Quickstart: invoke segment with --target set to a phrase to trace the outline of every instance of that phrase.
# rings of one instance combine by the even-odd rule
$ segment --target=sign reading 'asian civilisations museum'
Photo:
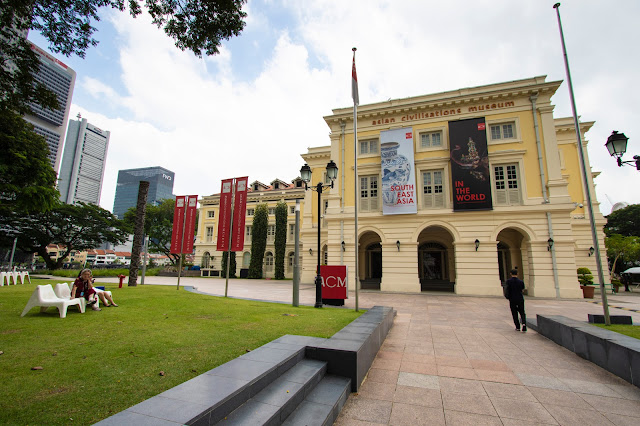
[[[380,144],[382,179],[383,215],[404,214],[415,214],[417,210],[417,201],[414,166],[414,156],[412,128],[403,128],[380,132]]]
[[[449,131],[453,200],[454,211],[477,210],[485,210],[492,209],[491,189],[485,118],[478,118],[449,122]]]

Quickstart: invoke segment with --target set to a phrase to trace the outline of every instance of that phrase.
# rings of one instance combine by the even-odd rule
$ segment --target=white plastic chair
[[[17,285],[19,280],[22,285],[22,280],[20,274],[16,271],[15,270],[7,273],[9,275],[10,279],[10,284]]]
[[[21,315],[21,317],[25,316],[33,307],[41,307],[40,312],[44,312],[49,307],[57,307],[61,318],[66,318],[67,307],[74,305],[78,306],[80,312],[85,312],[81,304],[80,300],[76,299],[67,300],[57,297],[50,283],[45,285],[38,285],[34,290],[26,306]]]
[[[55,285],[54,291],[55,295],[62,299],[69,300],[73,300],[75,299],[71,299],[71,291],[69,283],[60,283]],[[84,314],[86,307],[86,300],[84,297],[80,297],[76,299],[80,301],[80,311]]]
[[[9,274],[6,272],[0,272],[0,286],[9,285],[10,285],[10,281]]]
[[[28,281],[30,285],[31,283],[30,277],[28,271],[23,271],[19,273],[21,279],[21,283],[24,284],[25,282],[25,277]]]

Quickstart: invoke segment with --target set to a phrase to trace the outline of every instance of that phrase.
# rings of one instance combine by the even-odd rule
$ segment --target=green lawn
[[[75,307],[69,307],[66,319],[60,319],[56,308],[50,308],[44,314],[34,307],[24,318],[20,315],[36,284],[57,284],[52,280],[33,280],[32,284],[0,287],[0,351],[4,352],[0,357],[0,424],[91,424],[118,412],[239,356],[285,334],[329,337],[360,315],[352,310],[327,308],[319,309],[232,299],[195,294],[170,286],[143,286],[118,288],[117,284],[105,284],[120,307],[103,308],[99,313],[89,310],[80,315]],[[43,370],[31,370],[37,365]]]
[[[635,338],[640,340],[640,327],[633,325],[624,325],[616,324],[608,326],[601,324],[591,324],[602,328]]]

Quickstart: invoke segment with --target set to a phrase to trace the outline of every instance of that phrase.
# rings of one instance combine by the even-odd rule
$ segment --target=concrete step
[[[349,395],[351,386],[350,379],[340,376],[326,375],[287,419],[283,424],[285,426],[298,426],[302,425],[311,426],[325,426],[332,425],[338,416]]]
[[[327,363],[322,361],[303,359],[235,410],[216,424],[223,425],[280,425],[313,390],[326,374]]]

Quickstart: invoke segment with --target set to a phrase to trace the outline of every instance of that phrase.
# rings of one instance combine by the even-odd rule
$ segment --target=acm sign
[[[341,265],[334,266],[326,265],[320,265],[320,273],[322,277],[322,299],[348,299],[348,293],[347,266]]]

